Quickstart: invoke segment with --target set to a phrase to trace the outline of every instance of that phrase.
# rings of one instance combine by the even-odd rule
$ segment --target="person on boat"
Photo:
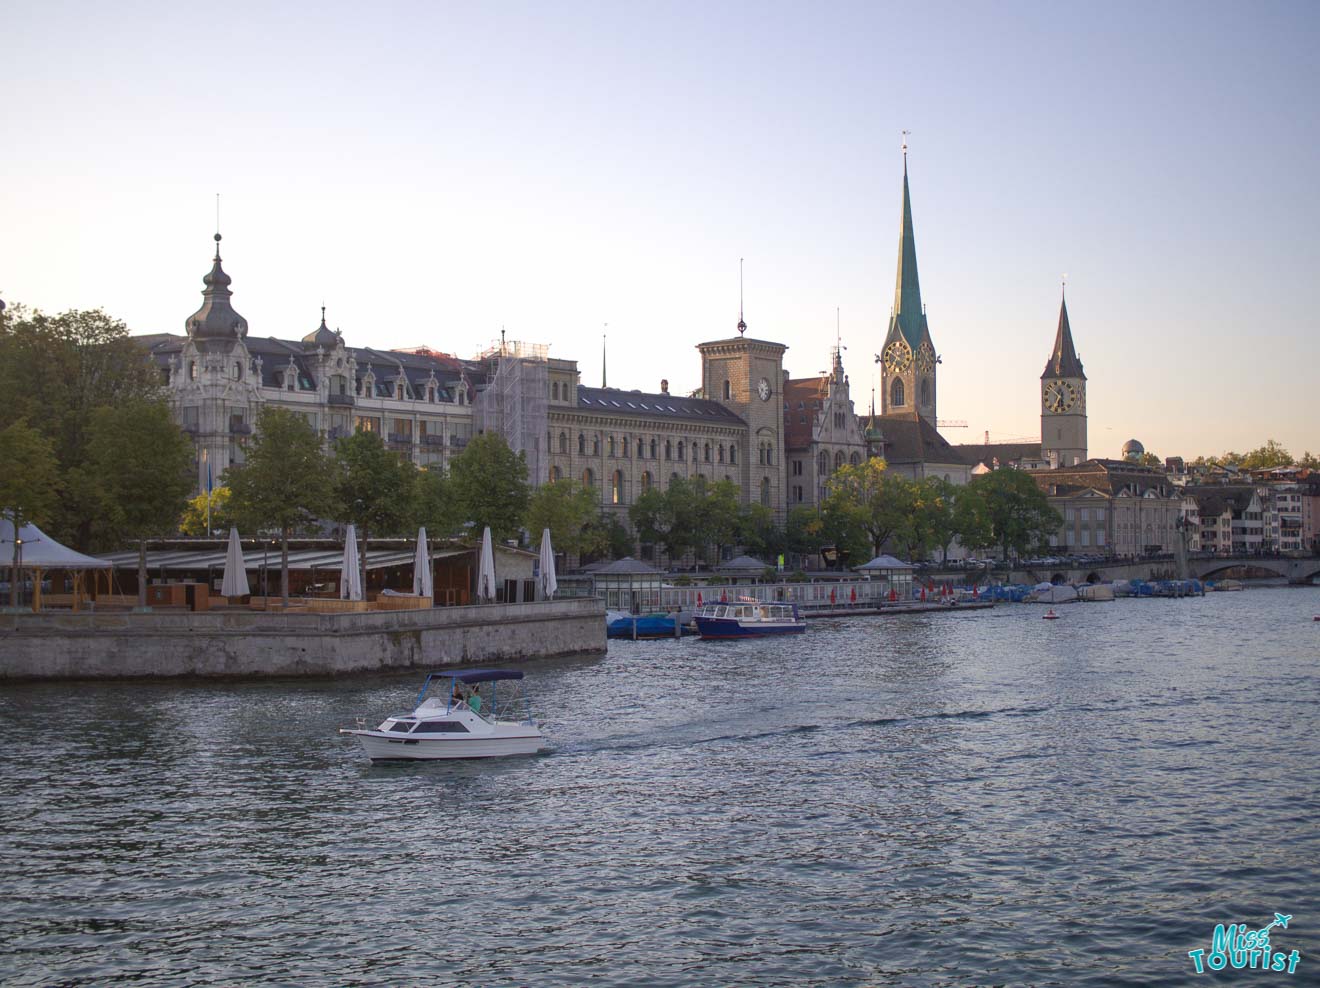
[[[482,703],[482,698],[479,691],[479,687],[474,687],[472,691],[469,695],[466,702],[468,706],[474,714],[480,714]]]
[[[463,706],[465,702],[460,685],[455,684],[451,701],[451,707],[456,708]]]

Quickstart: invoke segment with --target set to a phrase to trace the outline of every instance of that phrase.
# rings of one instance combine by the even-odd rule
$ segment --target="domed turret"
[[[325,320],[325,307],[323,305],[320,326],[302,338],[304,344],[310,346],[318,346],[328,350],[334,347],[339,340],[339,336],[336,332],[329,330]]]
[[[1124,459],[1135,461],[1140,460],[1145,453],[1145,449],[1142,443],[1134,438],[1126,442],[1122,448],[1122,455]]]
[[[239,340],[247,335],[248,327],[247,321],[233,309],[230,300],[232,294],[229,289],[232,280],[223,270],[219,253],[220,233],[213,235],[217,246],[212,269],[204,278],[203,305],[185,323],[187,334],[196,341],[217,340]]]

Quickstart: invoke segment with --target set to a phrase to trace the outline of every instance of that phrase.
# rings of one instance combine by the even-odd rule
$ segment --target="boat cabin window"
[[[411,722],[401,721],[397,721],[390,726],[388,730],[396,732],[407,732],[411,729],[413,725]]]
[[[415,733],[470,733],[465,725],[456,721],[432,721],[418,724]]]

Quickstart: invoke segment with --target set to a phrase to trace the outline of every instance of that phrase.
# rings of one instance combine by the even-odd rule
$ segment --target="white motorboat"
[[[545,738],[531,716],[520,682],[525,674],[511,670],[470,670],[429,674],[411,712],[390,715],[377,728],[340,729],[340,733],[357,737],[371,761],[403,760],[464,759],[533,754],[544,747]],[[443,697],[426,695],[433,681],[448,683],[448,694]]]

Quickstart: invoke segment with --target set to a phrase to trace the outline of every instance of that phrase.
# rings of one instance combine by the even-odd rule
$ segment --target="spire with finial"
[[[1066,305],[1066,274],[1061,292],[1061,306],[1055,342],[1048,362],[1042,375],[1042,379],[1065,378],[1078,378],[1085,380],[1082,364],[1076,352],[1071,332]]]
[[[326,320],[326,306],[322,303],[321,310],[321,320],[318,327],[303,337],[302,342],[309,347],[319,346],[328,349],[334,347],[339,338],[337,333],[329,329]]]
[[[216,245],[212,269],[204,277],[203,303],[200,309],[186,320],[185,329],[190,336],[197,340],[231,340],[245,337],[248,329],[247,321],[233,309],[230,299],[233,293],[229,290],[231,279],[223,270],[220,252],[221,235],[218,229],[213,238]]]
[[[606,349],[607,341],[607,333],[602,333],[602,389],[607,388],[607,353]],[[608,323],[605,323],[603,328],[608,329]]]
[[[907,168],[907,136],[909,132],[905,130],[902,147],[903,159],[902,209],[895,295],[892,317],[897,323],[909,345],[915,350],[922,338],[923,309],[920,290]]]
[[[743,269],[744,258],[740,258],[739,262],[740,268],[740,306],[739,319],[737,327],[740,336],[745,335],[747,327],[744,317]]]

